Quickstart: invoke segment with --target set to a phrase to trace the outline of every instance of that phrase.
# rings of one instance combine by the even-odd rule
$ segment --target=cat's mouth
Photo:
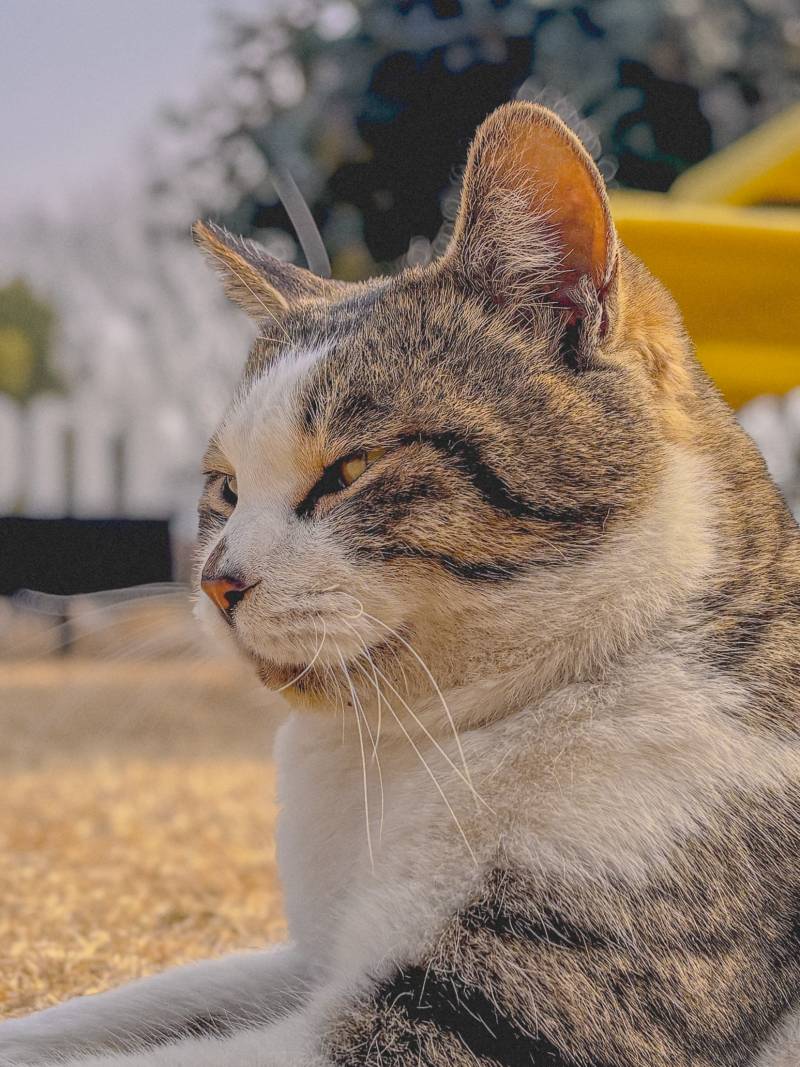
[[[313,668],[309,669],[307,664],[293,664],[279,663],[275,661],[258,657],[256,661],[256,670],[262,682],[266,687],[274,689],[289,688],[296,686],[302,689],[305,679],[310,684]]]
[[[322,701],[333,696],[335,690],[347,690],[365,677],[369,678],[370,673],[365,661],[360,668],[354,665],[359,656],[345,660],[349,675],[349,681],[339,664],[295,663],[280,662],[260,655],[252,656],[258,676],[265,687],[280,692],[291,702],[294,697],[305,704]],[[380,671],[379,663],[385,664],[385,655],[397,656],[398,644],[392,637],[383,642],[377,643],[368,649],[370,663],[375,671]]]
[[[257,673],[263,685],[274,692],[279,692],[289,703],[304,707],[323,706],[333,695],[331,689],[333,678],[331,672],[317,671],[314,665],[280,663],[257,656],[255,663]]]

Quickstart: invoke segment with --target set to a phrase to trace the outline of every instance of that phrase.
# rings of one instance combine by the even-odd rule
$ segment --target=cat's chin
[[[285,664],[258,657],[255,661],[257,673],[263,685],[271,690],[278,691],[292,706],[308,708],[321,706],[324,702],[325,692],[321,681],[314,671],[301,664]]]

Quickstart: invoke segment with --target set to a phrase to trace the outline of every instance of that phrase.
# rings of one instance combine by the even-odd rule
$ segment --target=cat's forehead
[[[216,434],[216,443],[234,465],[243,469],[251,458],[260,462],[266,454],[277,460],[292,453],[298,445],[298,408],[305,386],[314,367],[324,361],[331,344],[323,338],[309,338],[307,342],[286,343],[256,377],[251,377],[243,384]]]
[[[474,303],[444,288],[402,280],[376,287],[338,304],[310,307],[284,321],[284,336],[256,342],[241,390],[219,434],[225,451],[248,455],[268,444],[271,453],[321,435],[334,452],[378,444],[381,438],[414,429],[416,423],[446,423],[454,418],[481,423],[487,407],[518,412],[520,401],[536,371],[536,349],[547,347],[544,335],[540,347],[530,334],[523,343],[498,327],[498,320]]]
[[[385,336],[386,321],[394,316],[392,310],[375,311],[381,288],[367,289],[356,298],[329,304],[313,304],[289,316],[279,329],[274,323],[266,322],[249,355],[242,383],[218,433],[221,441],[251,441],[269,424],[282,424],[287,430],[299,428],[310,430],[322,407],[333,394],[352,391],[356,379],[374,379],[388,352]],[[399,308],[394,307],[395,326]]]

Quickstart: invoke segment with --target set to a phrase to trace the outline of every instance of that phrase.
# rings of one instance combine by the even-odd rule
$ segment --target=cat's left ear
[[[522,315],[535,304],[545,302],[561,307],[568,323],[583,323],[597,340],[607,332],[614,305],[617,276],[618,247],[602,176],[579,140],[553,112],[532,103],[517,102],[496,109],[479,128],[469,154],[458,217],[446,259],[470,287],[487,295],[496,305]]]
[[[321,278],[307,270],[281,261],[271,255],[255,241],[235,236],[214,223],[197,221],[192,228],[194,241],[210,260],[222,278],[225,291],[230,299],[258,321],[278,317],[284,314],[293,303],[304,299],[323,298],[339,284]]]

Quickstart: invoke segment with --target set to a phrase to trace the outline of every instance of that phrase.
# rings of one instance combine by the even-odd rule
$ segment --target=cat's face
[[[589,624],[581,615],[615,596],[625,597],[637,573],[663,568],[658,532],[645,546],[638,529],[652,520],[666,466],[663,422],[654,411],[652,369],[645,359],[619,357],[637,338],[621,327],[620,259],[601,186],[586,155],[556,121],[530,105],[514,105],[487,119],[470,156],[462,211],[448,256],[437,264],[357,287],[326,283],[270,259],[256,247],[203,227],[198,238],[224,272],[229,289],[263,324],[240,388],[206,453],[198,572],[207,593],[200,612],[254,660],[265,683],[309,704],[370,699],[377,689],[396,702],[438,686],[451,688],[526,669],[539,648]],[[554,194],[567,204],[561,215],[552,208]],[[535,164],[530,164],[531,140],[538,145]],[[640,275],[628,264],[631,286]]]

